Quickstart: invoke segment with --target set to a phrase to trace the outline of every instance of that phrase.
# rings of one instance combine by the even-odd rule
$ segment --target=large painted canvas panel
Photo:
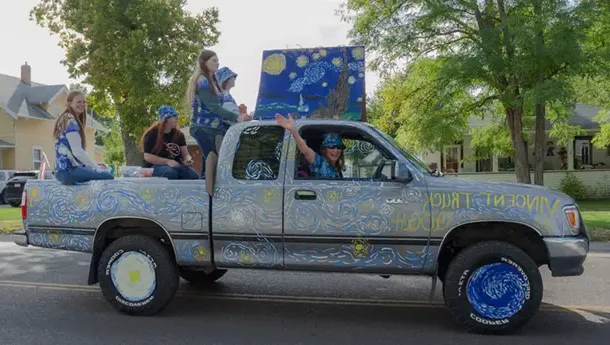
[[[258,97],[255,112],[255,119],[273,119],[276,112],[285,115],[290,114],[297,118],[362,120],[364,109],[365,87],[365,51],[363,46],[349,46],[347,47],[332,47],[272,50],[264,51]]]

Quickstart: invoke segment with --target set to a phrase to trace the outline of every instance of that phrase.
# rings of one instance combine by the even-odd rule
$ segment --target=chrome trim
[[[18,245],[24,247],[28,247],[29,245],[27,235],[24,229],[19,231],[17,231],[10,235],[13,242]]]
[[[545,237],[543,240],[547,248],[549,259],[565,258],[570,257],[585,257],[589,251],[589,240],[585,237]]]
[[[178,261],[177,252],[175,245],[173,241],[172,237],[167,229],[161,224],[158,221],[148,218],[136,216],[118,216],[116,217],[108,218],[101,223],[95,230],[93,237],[92,248],[95,249],[95,243],[99,229],[107,222],[112,220],[125,219],[136,219],[150,221],[158,226],[165,232],[169,239],[173,249],[175,259]]]

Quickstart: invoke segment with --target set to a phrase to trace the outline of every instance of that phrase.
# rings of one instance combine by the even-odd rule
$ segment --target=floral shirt
[[[66,115],[68,118],[62,131],[57,138],[55,146],[55,172],[62,171],[69,171],[79,167],[85,167],[85,165],[79,161],[74,155],[71,147],[66,135],[71,132],[75,132],[80,134],[80,126],[74,117],[70,115]]]
[[[331,166],[325,158],[316,153],[313,164],[310,165],[310,170],[316,178],[335,178],[340,177],[335,168]]]

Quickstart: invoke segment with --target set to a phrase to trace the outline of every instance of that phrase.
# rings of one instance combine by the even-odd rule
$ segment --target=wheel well
[[[461,250],[473,244],[484,241],[493,240],[504,241],[515,245],[527,253],[539,267],[549,263],[547,250],[542,238],[537,232],[528,226],[516,223],[500,222],[483,222],[464,225],[453,230],[444,241],[440,249],[437,263],[438,267],[438,277],[443,280],[446,271],[453,257],[458,254]]]
[[[157,223],[151,220],[135,218],[121,218],[117,219],[112,219],[105,222],[96,230],[93,246],[93,254],[91,260],[88,280],[88,284],[92,285],[98,282],[98,264],[102,253],[109,244],[120,237],[131,235],[146,235],[158,239],[166,248],[175,261],[175,252],[170,238],[167,232]]]

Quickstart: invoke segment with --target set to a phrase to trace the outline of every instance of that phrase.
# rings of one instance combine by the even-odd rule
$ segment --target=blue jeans
[[[218,129],[209,127],[199,126],[190,126],[189,131],[190,135],[195,139],[202,153],[202,161],[201,178],[205,180],[205,172],[206,160],[209,154],[213,152],[217,155],[219,150],[216,146],[216,137],[218,136],[223,137],[227,130],[228,129]]]
[[[200,179],[200,177],[196,171],[188,166],[182,165],[178,168],[174,168],[166,165],[154,165],[153,170],[152,177],[164,177],[170,180],[185,179]]]
[[[86,182],[93,180],[111,180],[115,178],[111,173],[107,172],[98,172],[90,168],[82,167],[78,167],[68,171],[57,171],[55,174],[55,178],[63,184],[66,185],[73,185],[77,183],[81,183]]]

